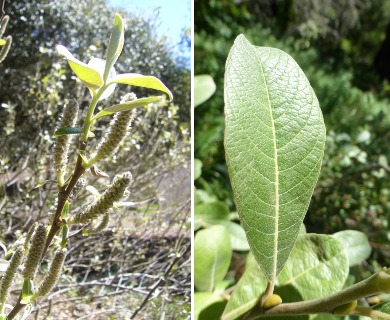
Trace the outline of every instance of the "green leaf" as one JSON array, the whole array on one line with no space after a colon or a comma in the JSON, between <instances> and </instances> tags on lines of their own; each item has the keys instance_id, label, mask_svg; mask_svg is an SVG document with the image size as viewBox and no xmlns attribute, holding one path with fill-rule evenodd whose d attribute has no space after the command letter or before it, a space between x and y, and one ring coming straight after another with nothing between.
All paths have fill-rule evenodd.
<instances>
[{"instance_id":1,"label":"green leaf","mask_svg":"<svg viewBox=\"0 0 390 320\"><path fill-rule=\"evenodd\" d=\"M33 296L33 291L34 287L33 282L31 279L25 279L23 283L22 290L22 298L21 303L23 304L27 304L31 303L31 299Z\"/></svg>"},{"instance_id":2,"label":"green leaf","mask_svg":"<svg viewBox=\"0 0 390 320\"><path fill-rule=\"evenodd\" d=\"M82 129L71 127L62 127L55 131L55 135L57 136L64 135L81 134L83 132Z\"/></svg>"},{"instance_id":3,"label":"green leaf","mask_svg":"<svg viewBox=\"0 0 390 320\"><path fill-rule=\"evenodd\" d=\"M234 222L227 220L219 220L217 223L224 226L227 230L229 233L231 244L232 250L239 251L246 251L251 250L247 241L245 232L242 227L238 224Z\"/></svg>"},{"instance_id":4,"label":"green leaf","mask_svg":"<svg viewBox=\"0 0 390 320\"><path fill-rule=\"evenodd\" d=\"M346 249L343 243L331 236L318 234L305 234L299 236L294 248L283 270L280 274L277 280L277 284L278 288L290 286L297 290L304 300L314 299L326 296L334 293L342 289L349 273L348 259Z\"/></svg>"},{"instance_id":5,"label":"green leaf","mask_svg":"<svg viewBox=\"0 0 390 320\"><path fill-rule=\"evenodd\" d=\"M325 144L325 127L317 99L305 75L298 65L289 55L278 49L252 46L242 34L236 39L227 59L225 77L225 142L226 158L237 207L250 246L258 262L264 271L268 280L272 281L281 271L294 245L309 204L312 193L319 174Z\"/></svg>"},{"instance_id":6,"label":"green leaf","mask_svg":"<svg viewBox=\"0 0 390 320\"><path fill-rule=\"evenodd\" d=\"M90 66L82 62L77 59L69 52L67 48L61 45L57 45L57 51L67 59L69 65L78 78L90 89L96 89L100 88L103 84L103 80L101 74L96 70Z\"/></svg>"},{"instance_id":7,"label":"green leaf","mask_svg":"<svg viewBox=\"0 0 390 320\"><path fill-rule=\"evenodd\" d=\"M232 252L229 235L226 229L222 226L214 226L207 229L198 231L195 236L194 245L194 281L196 289L200 291L206 291L211 292L217 283L223 280L229 268Z\"/></svg>"},{"instance_id":8,"label":"green leaf","mask_svg":"<svg viewBox=\"0 0 390 320\"><path fill-rule=\"evenodd\" d=\"M109 81L109 84L117 83L121 84L125 84L147 88L158 90L163 92L167 94L170 102L171 100L172 102L173 96L169 89L157 78L152 76L144 76L140 74L132 73L125 74L121 74L114 77Z\"/></svg>"},{"instance_id":9,"label":"green leaf","mask_svg":"<svg viewBox=\"0 0 390 320\"><path fill-rule=\"evenodd\" d=\"M351 230L345 230L332 235L346 246L346 248L350 267L357 265L366 260L370 255L372 250L367 237L365 234L359 231Z\"/></svg>"},{"instance_id":10,"label":"green leaf","mask_svg":"<svg viewBox=\"0 0 390 320\"><path fill-rule=\"evenodd\" d=\"M194 320L198 320L201 312L214 304L219 302L223 302L224 300L219 296L209 292L195 292L193 297L194 305ZM203 315L204 317L204 312Z\"/></svg>"},{"instance_id":11,"label":"green leaf","mask_svg":"<svg viewBox=\"0 0 390 320\"><path fill-rule=\"evenodd\" d=\"M69 211L69 208L70 204L68 200L66 200L61 213L61 217L62 219L66 219L68 215Z\"/></svg>"},{"instance_id":12,"label":"green leaf","mask_svg":"<svg viewBox=\"0 0 390 320\"><path fill-rule=\"evenodd\" d=\"M245 272L237 284L232 294L224 311L223 316L223 320L232 320L242 315L254 307L265 290L267 285L267 281L264 274L255 259L252 253L250 253L247 258Z\"/></svg>"},{"instance_id":13,"label":"green leaf","mask_svg":"<svg viewBox=\"0 0 390 320\"><path fill-rule=\"evenodd\" d=\"M194 107L196 107L209 99L214 93L216 89L216 86L214 81L212 77L208 75L196 75L194 78Z\"/></svg>"},{"instance_id":14,"label":"green leaf","mask_svg":"<svg viewBox=\"0 0 390 320\"><path fill-rule=\"evenodd\" d=\"M201 176L202 170L202 165L203 165L201 160L198 159L194 159L194 180L196 180Z\"/></svg>"},{"instance_id":15,"label":"green leaf","mask_svg":"<svg viewBox=\"0 0 390 320\"><path fill-rule=\"evenodd\" d=\"M387 314L390 314L390 302L386 302L375 306L374 307L373 309ZM383 317L379 317L376 319L380 320L384 319Z\"/></svg>"},{"instance_id":16,"label":"green leaf","mask_svg":"<svg viewBox=\"0 0 390 320\"><path fill-rule=\"evenodd\" d=\"M295 246L283 270L278 277L275 292L281 296L284 302L289 302L314 299L329 295L342 289L349 272L347 257L345 248L343 244L331 236L326 235L308 234L304 234L299 236ZM254 307L256 303L263 293L267 285L267 281L262 270L255 260L252 254L248 254L246 269L244 274L238 283L232 295L224 312L224 320L228 320L235 319L249 310Z\"/></svg>"},{"instance_id":17,"label":"green leaf","mask_svg":"<svg viewBox=\"0 0 390 320\"><path fill-rule=\"evenodd\" d=\"M107 108L101 111L93 117L92 121L104 116L118 112L122 112L131 110L136 108L141 107L150 103L161 101L163 99L160 97L149 97L147 98L143 98L115 105Z\"/></svg>"},{"instance_id":18,"label":"green leaf","mask_svg":"<svg viewBox=\"0 0 390 320\"><path fill-rule=\"evenodd\" d=\"M219 201L214 202L197 204L194 210L194 226L200 226L195 228L195 230L199 229L201 226L206 227L212 224L215 224L214 220L223 220L229 218L229 209L227 205L223 202Z\"/></svg>"},{"instance_id":19,"label":"green leaf","mask_svg":"<svg viewBox=\"0 0 390 320\"><path fill-rule=\"evenodd\" d=\"M7 42L3 39L0 39L0 46L4 46L6 43Z\"/></svg>"},{"instance_id":20,"label":"green leaf","mask_svg":"<svg viewBox=\"0 0 390 320\"><path fill-rule=\"evenodd\" d=\"M106 83L111 69L117 60L122 51L124 43L124 30L122 18L117 14L115 14L115 20L113 29L111 35L106 55L106 61L103 79Z\"/></svg>"}]
</instances>

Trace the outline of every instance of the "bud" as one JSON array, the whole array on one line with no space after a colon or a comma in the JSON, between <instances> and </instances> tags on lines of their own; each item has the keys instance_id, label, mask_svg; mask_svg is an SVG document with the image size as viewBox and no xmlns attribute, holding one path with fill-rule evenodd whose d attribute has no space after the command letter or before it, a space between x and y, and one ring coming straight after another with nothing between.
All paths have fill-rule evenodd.
<instances>
[{"instance_id":1,"label":"bud","mask_svg":"<svg viewBox=\"0 0 390 320\"><path fill-rule=\"evenodd\" d=\"M34 298L47 295L54 287L59 279L66 255L67 251L66 249L58 249L55 254L55 256L53 260L47 275L40 285L37 291L34 295Z\"/></svg>"},{"instance_id":2,"label":"bud","mask_svg":"<svg viewBox=\"0 0 390 320\"><path fill-rule=\"evenodd\" d=\"M109 212L106 212L103 216L101 221L95 227L91 226L86 227L88 228L83 229L83 235L85 236L98 233L103 230L108 226L110 217Z\"/></svg>"},{"instance_id":3,"label":"bud","mask_svg":"<svg viewBox=\"0 0 390 320\"><path fill-rule=\"evenodd\" d=\"M262 306L263 309L267 310L279 305L280 304L282 303L282 300L280 296L276 294L271 294L273 295L268 296L264 302L264 303Z\"/></svg>"},{"instance_id":4,"label":"bud","mask_svg":"<svg viewBox=\"0 0 390 320\"><path fill-rule=\"evenodd\" d=\"M38 225L35 230L29 249L29 250L24 266L24 270L23 275L24 279L30 279L34 278L36 272L41 260L43 251L45 245L46 239L46 229L44 225Z\"/></svg>"},{"instance_id":5,"label":"bud","mask_svg":"<svg viewBox=\"0 0 390 320\"><path fill-rule=\"evenodd\" d=\"M130 111L121 112L115 114L112 120L109 125L107 133L103 136L101 143L97 147L95 155L92 159L89 160L89 167L98 161L104 160L113 154L118 147L123 138L126 136L127 130L131 123L134 117L134 113L135 109ZM135 93L130 93L130 94L123 96L121 103L128 101L132 101L137 99Z\"/></svg>"},{"instance_id":6,"label":"bud","mask_svg":"<svg viewBox=\"0 0 390 320\"><path fill-rule=\"evenodd\" d=\"M6 42L4 46L2 48L0 52L0 63L5 59L8 54L9 51L12 43L12 36L7 36L5 40Z\"/></svg>"},{"instance_id":7,"label":"bud","mask_svg":"<svg viewBox=\"0 0 390 320\"><path fill-rule=\"evenodd\" d=\"M2 312L2 308L7 298L10 287L16 274L17 269L21 263L22 262L23 254L23 247L18 247L14 253L13 254L7 269L6 270L4 275L3 276L0 286L0 315Z\"/></svg>"},{"instance_id":8,"label":"bud","mask_svg":"<svg viewBox=\"0 0 390 320\"><path fill-rule=\"evenodd\" d=\"M68 153L71 137L71 135L61 135L56 137L54 148L54 154L53 156L54 168L57 174L57 178L60 185L64 185L64 176L66 171L66 167L68 160ZM76 100L72 99L65 105L62 117L60 124L60 128L65 127L74 127L76 123L77 119L78 109L78 104Z\"/></svg>"},{"instance_id":9,"label":"bud","mask_svg":"<svg viewBox=\"0 0 390 320\"><path fill-rule=\"evenodd\" d=\"M130 172L127 172L120 176L115 177L113 184L104 192L100 198L91 205L86 208L82 213L76 214L74 218L69 219L68 224L81 223L90 223L94 219L108 212L115 202L119 201L122 198L125 191L132 181L132 176Z\"/></svg>"}]
</instances>

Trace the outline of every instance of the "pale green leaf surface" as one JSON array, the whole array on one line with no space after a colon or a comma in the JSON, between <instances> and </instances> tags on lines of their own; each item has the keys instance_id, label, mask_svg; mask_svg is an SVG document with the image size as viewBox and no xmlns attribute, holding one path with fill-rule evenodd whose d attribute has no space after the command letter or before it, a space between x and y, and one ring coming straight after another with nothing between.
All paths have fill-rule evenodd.
<instances>
[{"instance_id":1,"label":"pale green leaf surface","mask_svg":"<svg viewBox=\"0 0 390 320\"><path fill-rule=\"evenodd\" d=\"M106 64L106 60L97 58L93 58L88 62L88 66L99 72L101 76L104 72ZM116 84L113 84L107 87L104 87L104 92L100 95L99 100L100 101L105 99L112 95L112 94L115 90ZM116 76L116 71L114 67L111 67L108 76L108 81ZM93 96L93 92L91 90L91 96Z\"/></svg>"},{"instance_id":2,"label":"pale green leaf surface","mask_svg":"<svg viewBox=\"0 0 390 320\"><path fill-rule=\"evenodd\" d=\"M115 14L115 20L108 47L107 49L105 66L103 78L104 82L107 82L109 75L111 69L117 60L121 53L123 48L124 42L124 30L122 18L117 14Z\"/></svg>"},{"instance_id":3,"label":"pale green leaf surface","mask_svg":"<svg viewBox=\"0 0 390 320\"><path fill-rule=\"evenodd\" d=\"M223 220L228 219L229 215L229 209L227 205L223 202L219 201L215 201L213 202L197 204L195 205L194 214L194 222L195 230L201 227L207 227L212 224L215 224L215 220Z\"/></svg>"},{"instance_id":4,"label":"pale green leaf surface","mask_svg":"<svg viewBox=\"0 0 390 320\"><path fill-rule=\"evenodd\" d=\"M305 234L299 236L290 256L283 270L279 275L277 281L278 288L290 286L297 290L304 300L314 299L326 296L334 293L342 289L349 272L348 259L346 249L343 243L328 235L312 234Z\"/></svg>"},{"instance_id":5,"label":"pale green leaf surface","mask_svg":"<svg viewBox=\"0 0 390 320\"><path fill-rule=\"evenodd\" d=\"M278 277L275 292L281 295L284 302L288 302L315 299L331 294L337 291L341 290L349 272L348 263L345 248L342 243L330 236L325 235L307 234L299 236L295 246L283 270ZM238 283L232 295L224 312L223 320L232 320L254 307L256 303L263 293L267 285L267 281L262 270L256 261L252 254L248 254L246 269L244 274Z\"/></svg>"},{"instance_id":6,"label":"pale green leaf surface","mask_svg":"<svg viewBox=\"0 0 390 320\"><path fill-rule=\"evenodd\" d=\"M224 300L219 296L209 292L195 292L193 297L194 305L194 320L198 320L199 318L200 313L208 307L218 302L220 302Z\"/></svg>"},{"instance_id":7,"label":"pale green leaf surface","mask_svg":"<svg viewBox=\"0 0 390 320\"><path fill-rule=\"evenodd\" d=\"M231 244L232 250L239 251L246 251L251 250L247 241L245 232L242 227L238 224L234 222L227 220L220 220L219 219L218 224L222 225L228 230L230 237Z\"/></svg>"},{"instance_id":8,"label":"pale green leaf surface","mask_svg":"<svg viewBox=\"0 0 390 320\"><path fill-rule=\"evenodd\" d=\"M232 252L229 235L225 227L221 226L212 226L210 228L198 231L195 236L194 245L194 282L196 289L200 291L211 292L217 283L223 280L229 268Z\"/></svg>"},{"instance_id":9,"label":"pale green leaf surface","mask_svg":"<svg viewBox=\"0 0 390 320\"><path fill-rule=\"evenodd\" d=\"M295 243L315 185L318 177L323 155L325 139L325 127L317 99L306 77L295 61L287 54L277 49L252 46L242 34L236 39L227 59L225 75L225 143L226 157L237 208L252 251L270 281L280 273Z\"/></svg>"},{"instance_id":10,"label":"pale green leaf surface","mask_svg":"<svg viewBox=\"0 0 390 320\"><path fill-rule=\"evenodd\" d=\"M103 84L103 80L101 74L96 70L87 64L84 63L77 59L69 52L67 48L61 45L57 45L57 51L67 59L69 65L78 78L90 89L96 89L100 88Z\"/></svg>"},{"instance_id":11,"label":"pale green leaf surface","mask_svg":"<svg viewBox=\"0 0 390 320\"><path fill-rule=\"evenodd\" d=\"M163 99L160 97L149 97L147 98L143 98L118 104L104 109L97 114L93 117L93 121L103 116L119 112L129 111L136 108L141 107L150 103L161 101Z\"/></svg>"},{"instance_id":12,"label":"pale green leaf surface","mask_svg":"<svg viewBox=\"0 0 390 320\"><path fill-rule=\"evenodd\" d=\"M251 253L247 257L245 272L237 284L228 302L223 314L223 320L231 320L235 319L249 310L254 307L263 293L267 285L267 281L262 270Z\"/></svg>"},{"instance_id":13,"label":"pale green leaf surface","mask_svg":"<svg viewBox=\"0 0 390 320\"><path fill-rule=\"evenodd\" d=\"M108 82L111 84L115 83L132 85L147 88L158 90L163 92L167 94L170 102L171 100L172 102L173 96L169 89L157 78L152 76L144 76L140 74L132 73L127 73L125 74L120 74L114 77Z\"/></svg>"},{"instance_id":14,"label":"pale green leaf surface","mask_svg":"<svg viewBox=\"0 0 390 320\"><path fill-rule=\"evenodd\" d=\"M204 102L210 98L214 93L216 89L216 87L215 83L213 79L210 75L196 75L194 78L194 107L196 107Z\"/></svg>"},{"instance_id":15,"label":"pale green leaf surface","mask_svg":"<svg viewBox=\"0 0 390 320\"><path fill-rule=\"evenodd\" d=\"M194 180L196 180L201 176L202 170L202 165L203 167L202 161L198 159L194 159Z\"/></svg>"},{"instance_id":16,"label":"pale green leaf surface","mask_svg":"<svg viewBox=\"0 0 390 320\"><path fill-rule=\"evenodd\" d=\"M374 307L375 310L385 313L390 314L390 302L385 302L387 303L381 303L381 304ZM382 317L378 317L378 320L381 320L385 318Z\"/></svg>"},{"instance_id":17,"label":"pale green leaf surface","mask_svg":"<svg viewBox=\"0 0 390 320\"><path fill-rule=\"evenodd\" d=\"M346 246L347 253L349 261L349 267L354 266L359 264L364 261L370 256L371 252L371 247L368 240L367 236L363 233L359 231L353 230L343 230L332 235Z\"/></svg>"}]
</instances>

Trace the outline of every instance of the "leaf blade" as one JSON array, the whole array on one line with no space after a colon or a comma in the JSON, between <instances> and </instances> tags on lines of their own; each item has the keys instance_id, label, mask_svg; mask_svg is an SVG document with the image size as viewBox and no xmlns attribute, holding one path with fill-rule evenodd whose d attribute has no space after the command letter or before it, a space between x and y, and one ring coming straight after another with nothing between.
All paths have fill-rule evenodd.
<instances>
[{"instance_id":1,"label":"leaf blade","mask_svg":"<svg viewBox=\"0 0 390 320\"><path fill-rule=\"evenodd\" d=\"M298 235L301 223L306 212L319 172L322 160L325 140L325 128L318 102L312 89L304 73L289 55L277 49L256 47L251 45L241 34L236 39L227 59L225 75L225 145L226 159L232 184L236 205L251 249L269 281L273 281L281 271L292 249Z\"/></svg>"},{"instance_id":2,"label":"leaf blade","mask_svg":"<svg viewBox=\"0 0 390 320\"><path fill-rule=\"evenodd\" d=\"M229 235L226 229L222 226L214 226L197 232L194 242L194 283L196 288L200 291L211 292L214 288L216 284L224 278L229 267L232 254Z\"/></svg>"},{"instance_id":3,"label":"leaf blade","mask_svg":"<svg viewBox=\"0 0 390 320\"><path fill-rule=\"evenodd\" d=\"M117 60L122 51L124 43L124 28L122 19L119 14L115 14L115 19L114 24L106 54L106 61L103 78L104 82L107 82L108 77L111 69Z\"/></svg>"},{"instance_id":4,"label":"leaf blade","mask_svg":"<svg viewBox=\"0 0 390 320\"><path fill-rule=\"evenodd\" d=\"M125 84L143 87L158 90L163 92L167 94L170 102L171 100L172 102L173 96L171 92L158 78L151 76L145 76L140 74L132 73L128 73L122 74L117 75L110 80L109 84L117 83L121 84Z\"/></svg>"},{"instance_id":5,"label":"leaf blade","mask_svg":"<svg viewBox=\"0 0 390 320\"><path fill-rule=\"evenodd\" d=\"M77 59L69 52L67 48L62 45L58 45L56 47L59 54L63 55L67 60L69 65L78 78L90 89L98 89L103 85L103 81L102 77L98 71L86 64Z\"/></svg>"},{"instance_id":6,"label":"leaf blade","mask_svg":"<svg viewBox=\"0 0 390 320\"><path fill-rule=\"evenodd\" d=\"M160 97L150 97L146 98L143 98L118 104L104 109L94 116L92 120L95 120L103 116L111 114L118 112L130 111L131 110L138 107L141 107L150 103L161 101L163 99Z\"/></svg>"}]
</instances>

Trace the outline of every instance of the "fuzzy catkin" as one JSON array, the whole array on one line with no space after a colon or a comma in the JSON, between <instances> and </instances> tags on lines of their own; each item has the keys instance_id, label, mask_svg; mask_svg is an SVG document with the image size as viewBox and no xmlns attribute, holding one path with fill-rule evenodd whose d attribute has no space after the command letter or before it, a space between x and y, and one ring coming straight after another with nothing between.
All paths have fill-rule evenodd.
<instances>
[{"instance_id":1,"label":"fuzzy catkin","mask_svg":"<svg viewBox=\"0 0 390 320\"><path fill-rule=\"evenodd\" d=\"M7 298L9 290L11 286L13 280L16 274L17 269L21 263L23 258L23 254L24 250L23 247L18 247L13 254L8 267L2 279L0 286L0 308L5 302ZM0 313L2 313L2 310L0 310Z\"/></svg>"},{"instance_id":2,"label":"fuzzy catkin","mask_svg":"<svg viewBox=\"0 0 390 320\"><path fill-rule=\"evenodd\" d=\"M71 135L61 135L56 137L54 148L53 157L54 168L58 176L60 176L60 180L65 175L66 167L68 159L68 153L71 137ZM60 124L60 128L65 127L74 127L77 121L78 111L79 108L76 100L72 99L65 105L62 117Z\"/></svg>"},{"instance_id":3,"label":"fuzzy catkin","mask_svg":"<svg viewBox=\"0 0 390 320\"><path fill-rule=\"evenodd\" d=\"M109 222L110 215L109 212L105 212L103 216L101 221L95 226L89 226L83 230L83 235L89 235L98 233L103 230L108 226Z\"/></svg>"},{"instance_id":4,"label":"fuzzy catkin","mask_svg":"<svg viewBox=\"0 0 390 320\"><path fill-rule=\"evenodd\" d=\"M23 279L33 279L41 260L43 251L45 245L46 239L46 229L44 225L38 225L36 228L30 245L28 254L25 262L23 274Z\"/></svg>"},{"instance_id":5,"label":"fuzzy catkin","mask_svg":"<svg viewBox=\"0 0 390 320\"><path fill-rule=\"evenodd\" d=\"M74 223L90 223L94 219L108 212L115 202L119 201L123 196L126 189L132 181L132 176L130 172L127 172L120 176L115 177L113 184L106 190L98 200L91 205L86 208L82 213L78 214L72 219L68 221L69 224Z\"/></svg>"},{"instance_id":6,"label":"fuzzy catkin","mask_svg":"<svg viewBox=\"0 0 390 320\"><path fill-rule=\"evenodd\" d=\"M98 161L104 160L114 153L117 148L122 140L126 135L128 127L130 126L135 114L135 109L130 111L120 112L115 114L112 120L109 125L107 132L100 143L97 147L95 155L92 162L94 163ZM133 101L137 99L136 95L133 93L131 93L126 95L122 98L121 103L128 101Z\"/></svg>"},{"instance_id":7,"label":"fuzzy catkin","mask_svg":"<svg viewBox=\"0 0 390 320\"><path fill-rule=\"evenodd\" d=\"M58 249L55 254L55 256L52 262L49 270L48 273L40 285L37 291L34 295L35 298L40 296L44 296L46 295L53 289L57 282L61 274L61 272L67 252L68 251L64 248L65 249Z\"/></svg>"}]
</instances>

